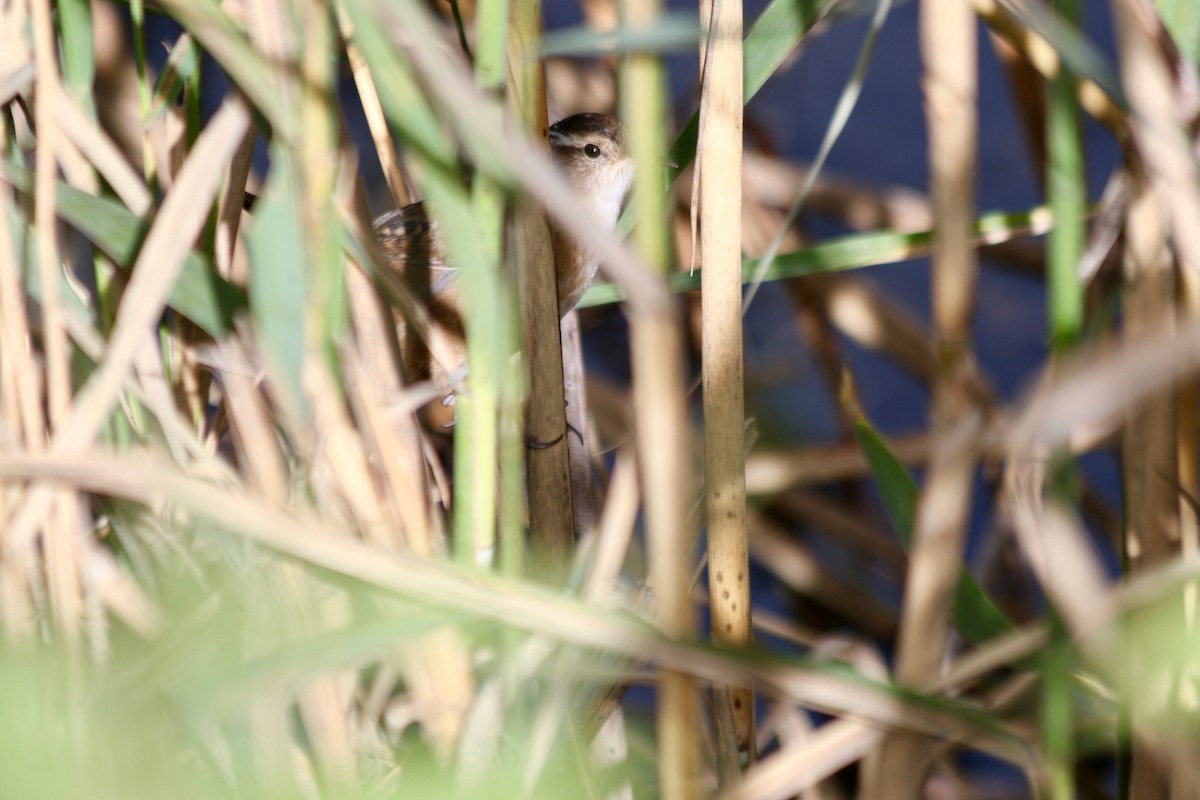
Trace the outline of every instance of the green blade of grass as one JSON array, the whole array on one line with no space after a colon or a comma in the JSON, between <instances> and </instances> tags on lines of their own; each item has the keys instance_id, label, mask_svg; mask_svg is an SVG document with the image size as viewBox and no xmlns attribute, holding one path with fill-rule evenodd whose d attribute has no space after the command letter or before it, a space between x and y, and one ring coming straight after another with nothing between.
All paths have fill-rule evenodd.
<instances>
[{"instance_id":1,"label":"green blade of grass","mask_svg":"<svg viewBox=\"0 0 1200 800\"><path fill-rule=\"evenodd\" d=\"M1054 348L1060 352L1074 343L1083 325L1084 290L1077 268L1085 247L1087 194L1084 156L1076 96L1077 82L1071 70L1062 70L1051 86L1047 119L1047 198L1057 223L1050 233L1047 246L1047 274L1050 306L1049 319ZM1075 16L1074 2L1059 1L1058 5L1069 20Z\"/></svg>"},{"instance_id":2,"label":"green blade of grass","mask_svg":"<svg viewBox=\"0 0 1200 800\"><path fill-rule=\"evenodd\" d=\"M887 513L900 540L907 551L911 548L915 516L919 494L917 484L908 471L894 455L883 438L873 427L859 406L851 379L847 373L842 392L842 403L853 424L860 446L868 463ZM964 566L960 572L952 619L955 626L964 637L976 644L1014 630L1014 626L995 605Z\"/></svg>"},{"instance_id":3,"label":"green blade of grass","mask_svg":"<svg viewBox=\"0 0 1200 800\"><path fill-rule=\"evenodd\" d=\"M119 267L128 270L136 257L149 225L115 200L90 195L59 183L57 191L56 207L60 217L87 238ZM231 331L234 316L246 306L246 299L241 291L218 276L208 261L193 251L186 259L179 279L170 296L170 307L216 339ZM22 192L31 191L33 174L12 162L4 162L0 177Z\"/></svg>"},{"instance_id":4,"label":"green blade of grass","mask_svg":"<svg viewBox=\"0 0 1200 800\"><path fill-rule=\"evenodd\" d=\"M91 8L88 0L59 0L57 6L62 42L61 53L64 83L75 95L89 114L94 114L94 104L91 97L91 90L95 76L95 56L94 52Z\"/></svg>"},{"instance_id":5,"label":"green blade of grass","mask_svg":"<svg viewBox=\"0 0 1200 800\"><path fill-rule=\"evenodd\" d=\"M927 255L932 245L933 230L904 233L882 230L837 237L812 247L777 256L768 270L759 276L764 282L824 273L843 271L906 261ZM1041 235L1051 228L1053 218L1046 207L1039 206L1024 212L990 212L981 216L976 223L977 242L984 245L995 244L1023 236ZM619 302L624 298L618 288L612 284L600 283L592 286L579 303L579 308ZM700 290L700 269L692 273L676 272L669 277L670 288L677 293ZM758 260L746 260L743 264L743 284L755 279L759 264Z\"/></svg>"}]
</instances>

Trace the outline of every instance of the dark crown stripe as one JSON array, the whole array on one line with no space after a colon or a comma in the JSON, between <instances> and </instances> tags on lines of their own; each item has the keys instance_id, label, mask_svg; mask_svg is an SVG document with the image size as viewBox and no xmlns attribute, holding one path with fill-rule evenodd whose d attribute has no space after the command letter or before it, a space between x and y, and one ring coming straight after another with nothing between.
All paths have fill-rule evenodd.
<instances>
[{"instance_id":1,"label":"dark crown stripe","mask_svg":"<svg viewBox=\"0 0 1200 800\"><path fill-rule=\"evenodd\" d=\"M614 118L604 114L584 113L567 117L550 127L550 141L565 144L571 139L581 139L590 136L598 136L610 138L619 143L621 136L620 125Z\"/></svg>"}]
</instances>

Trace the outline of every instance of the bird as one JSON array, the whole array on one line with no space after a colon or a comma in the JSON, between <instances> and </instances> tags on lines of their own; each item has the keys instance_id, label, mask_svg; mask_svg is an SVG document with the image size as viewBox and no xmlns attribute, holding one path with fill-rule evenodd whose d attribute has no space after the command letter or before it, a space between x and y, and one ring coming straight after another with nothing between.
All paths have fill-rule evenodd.
<instances>
[{"instance_id":1,"label":"bird","mask_svg":"<svg viewBox=\"0 0 1200 800\"><path fill-rule=\"evenodd\" d=\"M458 287L459 271L450 263L436 221L429 217L423 204L418 202L385 213L374 220L373 229L388 268L398 275L429 316L428 342L409 335L405 323L398 327L405 378L410 382L428 380L444 392L442 405L454 405L454 389L466 376L466 332ZM621 208L634 176L635 164L625 151L621 123L613 116L597 113L581 113L564 118L549 128L550 152L598 228L611 232L615 230ZM560 318L574 308L595 278L600 259L551 224L551 229L556 266L557 290ZM431 350L440 357L431 357Z\"/></svg>"}]
</instances>

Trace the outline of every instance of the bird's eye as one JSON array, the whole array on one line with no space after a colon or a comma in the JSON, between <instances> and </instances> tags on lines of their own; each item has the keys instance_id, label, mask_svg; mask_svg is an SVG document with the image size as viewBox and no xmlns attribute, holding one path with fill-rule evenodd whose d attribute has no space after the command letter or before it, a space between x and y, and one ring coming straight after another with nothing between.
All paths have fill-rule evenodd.
<instances>
[{"instance_id":1,"label":"bird's eye","mask_svg":"<svg viewBox=\"0 0 1200 800\"><path fill-rule=\"evenodd\" d=\"M593 159L598 158L601 154L600 148L595 144L589 143L583 147L585 153L588 157Z\"/></svg>"}]
</instances>

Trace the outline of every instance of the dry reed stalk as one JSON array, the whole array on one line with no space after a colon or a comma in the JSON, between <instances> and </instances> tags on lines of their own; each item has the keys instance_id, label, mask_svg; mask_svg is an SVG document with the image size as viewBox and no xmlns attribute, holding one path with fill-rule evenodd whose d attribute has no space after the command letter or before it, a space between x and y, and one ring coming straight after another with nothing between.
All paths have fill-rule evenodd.
<instances>
[{"instance_id":1,"label":"dry reed stalk","mask_svg":"<svg viewBox=\"0 0 1200 800\"><path fill-rule=\"evenodd\" d=\"M382 474L384 513L388 529L401 531L402 539L383 542L388 549L406 551L423 558L433 558L446 550L432 528L419 425L411 412L396 415L393 421L385 411L384 396L395 397L403 391L393 349L381 345L390 337L394 343L395 329L362 273L349 274L354 323L358 331L358 348L346 348L341 359L348 393L360 427L359 436L373 451L371 461ZM431 711L420 720L424 732L441 758L449 759L458 745L466 712L476 692L470 665L470 654L458 631L448 627L419 637L401 651L401 660L412 701ZM387 685L390 692L395 680L394 674Z\"/></svg>"},{"instance_id":2,"label":"dry reed stalk","mask_svg":"<svg viewBox=\"0 0 1200 800\"><path fill-rule=\"evenodd\" d=\"M373 372L368 364L378 364L378 359L369 359L370 345L360 344L366 351L365 355L350 349L344 353L342 360L347 389L360 429L360 436L371 450L370 462L376 465L386 486L384 501L388 508L386 516L391 524L398 523L400 536L394 544L404 546L417 555L432 557L443 548L433 539L429 518L429 500L425 485L425 473L418 423L412 414L399 415L393 421L386 412L384 396L393 396L401 390L389 381L376 381L369 377L387 373Z\"/></svg>"},{"instance_id":3,"label":"dry reed stalk","mask_svg":"<svg viewBox=\"0 0 1200 800\"><path fill-rule=\"evenodd\" d=\"M1182 264L1193 272L1200 264L1200 241L1195 222L1200 212L1200 194L1195 185L1200 173L1180 112L1182 101L1158 40L1162 25L1151 5L1123 0L1113 3L1122 77L1134 112L1130 122L1139 162L1133 168L1134 186L1125 224L1125 261L1124 336L1135 342L1170 333L1175 327L1175 271L1168 237L1170 233ZM1130 575L1136 576L1176 555L1181 548L1180 447L1176 386L1162 388L1129 413L1123 448L1126 507L1125 549ZM1130 688L1128 722L1133 737L1128 796L1135 799L1191 795L1195 787L1192 762L1175 747L1170 731L1184 713L1172 688L1167 665L1155 660L1152 636L1143 625L1129 627L1126 666ZM1180 625L1186 625L1189 609L1181 606L1187 595L1167 601Z\"/></svg>"},{"instance_id":4,"label":"dry reed stalk","mask_svg":"<svg viewBox=\"0 0 1200 800\"><path fill-rule=\"evenodd\" d=\"M585 389L586 385L582 348L582 341L578 312L573 309L562 319L560 327L563 357L564 391L566 402L566 410L568 453L571 473L573 528L580 537L593 532L599 520L596 480L594 478L595 459L591 418ZM602 462L599 473L603 474Z\"/></svg>"},{"instance_id":5,"label":"dry reed stalk","mask_svg":"<svg viewBox=\"0 0 1200 800\"><path fill-rule=\"evenodd\" d=\"M346 381L346 389L358 422L360 439L372 450L371 461L381 475L383 511L389 530L400 530L401 539L384 542L388 549L406 551L422 558L435 558L446 550L434 527L419 424L411 410L389 416L384 399L402 397L404 392L399 365L398 345L391 315L362 272L354 269L347 277L357 346L344 348L341 361ZM439 757L449 761L461 738L466 712L476 695L469 651L458 630L447 628L418 637L401 651L400 658L412 701L430 712L422 716L421 726ZM392 691L396 677L391 671L385 690ZM348 197L342 196L343 213L348 212Z\"/></svg>"},{"instance_id":6,"label":"dry reed stalk","mask_svg":"<svg viewBox=\"0 0 1200 800\"><path fill-rule=\"evenodd\" d=\"M718 800L785 800L807 792L841 769L861 760L877 748L885 733L858 720L847 718L829 722L807 736L783 744L780 749L747 770L744 779L718 795Z\"/></svg>"},{"instance_id":7,"label":"dry reed stalk","mask_svg":"<svg viewBox=\"0 0 1200 800\"><path fill-rule=\"evenodd\" d=\"M1104 629L1114 620L1116 607L1104 566L1096 554L1078 517L1050 498L1043 498L1046 467L1044 461L1026 464L1011 464L1006 472L1005 489L1013 513L1015 530L1032 568L1066 624L1077 635L1080 649L1112 679L1119 677L1119 670L1113 668L1119 661L1113 631Z\"/></svg>"},{"instance_id":8,"label":"dry reed stalk","mask_svg":"<svg viewBox=\"0 0 1200 800\"><path fill-rule=\"evenodd\" d=\"M514 235L524 326L524 348L529 370L525 431L530 440L551 446L527 448L529 526L536 573L554 581L564 575L571 561L575 538L565 392L563 357L553 245L545 215L530 198L520 197L515 204ZM534 57L541 38L541 15L538 3L514 3L510 4L507 47L509 68L508 103L513 115L547 153L548 122L544 73L541 60Z\"/></svg>"},{"instance_id":9,"label":"dry reed stalk","mask_svg":"<svg viewBox=\"0 0 1200 800\"><path fill-rule=\"evenodd\" d=\"M1177 463L1180 492L1179 502L1180 554L1185 560L1194 559L1200 554L1200 511L1190 501L1200 496L1200 380L1192 377L1181 383L1176 397L1177 409L1178 441ZM1180 303L1177 312L1183 324L1200 320L1200 272L1184 266L1180 271L1178 288ZM1200 611L1200 587L1191 587L1185 593L1185 623L1189 634L1194 635Z\"/></svg>"},{"instance_id":10,"label":"dry reed stalk","mask_svg":"<svg viewBox=\"0 0 1200 800\"><path fill-rule=\"evenodd\" d=\"M1170 232L1182 263L1192 269L1200 269L1200 227L1195 223L1200 217L1200 164L1196 160L1191 136L1183 125L1192 121L1181 119L1182 111L1188 105L1176 89L1170 65L1158 40L1162 32L1162 23L1151 3L1140 0L1116 0L1113 4L1121 64L1121 78L1128 94L1133 112L1130 116L1132 138L1145 171L1144 178L1154 190L1163 206L1163 226Z\"/></svg>"},{"instance_id":11,"label":"dry reed stalk","mask_svg":"<svg viewBox=\"0 0 1200 800\"><path fill-rule=\"evenodd\" d=\"M1056 50L1041 34L1024 26L1021 22L1013 19L997 0L971 0L975 12L991 30L1008 40L1017 51L1046 79L1053 80L1060 74L1061 60ZM1119 139L1124 138L1126 130L1126 120L1121 110L1103 88L1090 79L1081 79L1078 84L1077 97L1081 108L1099 122L1111 130Z\"/></svg>"},{"instance_id":12,"label":"dry reed stalk","mask_svg":"<svg viewBox=\"0 0 1200 800\"><path fill-rule=\"evenodd\" d=\"M1047 157L1046 138L1046 101L1043 80L1031 63L1022 54L1010 39L993 30L988 29L989 41L996 56L1004 70L1017 112L1033 167L1035 180L1039 186L1045 186Z\"/></svg>"},{"instance_id":13,"label":"dry reed stalk","mask_svg":"<svg viewBox=\"0 0 1200 800\"><path fill-rule=\"evenodd\" d=\"M742 8L740 0L711 0L701 3L701 77L700 130L697 155L700 241L702 257L702 340L705 486L709 587L712 604L712 634L715 641L746 645L752 639L748 533L746 517L744 382L741 273L742 110L743 102ZM717 736L718 762L733 764L736 773L739 749L749 750L753 759L754 727L754 699L752 691L715 687L714 706L729 705L729 711L716 708L716 714L732 713L733 737Z\"/></svg>"},{"instance_id":14,"label":"dry reed stalk","mask_svg":"<svg viewBox=\"0 0 1200 800\"><path fill-rule=\"evenodd\" d=\"M938 226L935 233L932 263L933 318L938 344L938 371L933 390L931 462L914 521L914 535L897 647L895 680L902 686L919 687L935 680L944 657L949 635L949 615L957 587L972 491L980 418L972 406L970 374L973 368L969 342L977 267L973 241L975 154L977 135L977 18L966 0L927 0L920 8L920 33L924 67L923 84L928 124L932 195ZM929 740L903 734L887 740L867 792L874 798L905 800L919 796L928 769Z\"/></svg>"},{"instance_id":15,"label":"dry reed stalk","mask_svg":"<svg viewBox=\"0 0 1200 800\"><path fill-rule=\"evenodd\" d=\"M1179 500L1176 486L1178 435L1174 393L1162 389L1130 410L1122 447L1126 504L1125 550L1129 572L1135 576L1150 567L1166 562L1179 548ZM1174 284L1173 261L1167 242L1166 222L1150 185L1137 178L1125 228L1125 260L1124 335L1133 342L1172 332L1174 325ZM1135 641L1127 646L1130 687L1138 687L1131 698L1130 721L1134 738L1130 796L1136 800L1170 795L1172 781L1159 759L1162 740L1156 741L1156 727L1172 700L1163 693L1163 665L1156 664Z\"/></svg>"},{"instance_id":16,"label":"dry reed stalk","mask_svg":"<svg viewBox=\"0 0 1200 800\"><path fill-rule=\"evenodd\" d=\"M34 221L37 243L37 270L41 291L41 337L46 376L45 381L48 430L53 436L67 421L72 399L70 368L70 348L64 322L61 270L57 243L56 186L61 132L54 111L62 92L58 85L59 77L55 43L55 33L49 0L29 0L29 16L32 22L35 62L38 72L35 87L35 121L37 132L36 174ZM76 651L80 645L83 605L78 538L81 521L78 517L77 497L72 492L59 490L50 494L49 513L43 521L47 589L55 625L68 651ZM28 444L38 450L44 449L44 441Z\"/></svg>"},{"instance_id":17,"label":"dry reed stalk","mask_svg":"<svg viewBox=\"0 0 1200 800\"><path fill-rule=\"evenodd\" d=\"M266 502L282 506L287 500L289 483L285 458L280 449L270 410L255 375L251 373L249 357L236 339L220 345L233 367L221 371L222 401L236 444L244 480L254 487Z\"/></svg>"},{"instance_id":18,"label":"dry reed stalk","mask_svg":"<svg viewBox=\"0 0 1200 800\"><path fill-rule=\"evenodd\" d=\"M1124 335L1133 342L1172 332L1175 326L1175 270L1167 237L1170 232L1186 275L1181 283L1187 314L1194 317L1196 272L1200 257L1194 221L1200 210L1200 195L1195 186L1198 168L1181 111L1186 105L1160 45L1161 23L1148 3L1116 2L1114 8L1121 58L1121 75L1135 112L1130 121L1140 162L1133 170L1135 182L1126 222ZM1182 551L1195 551L1195 516L1179 489L1195 491L1195 400L1193 381L1161 389L1130 412L1123 446L1126 498L1125 550L1131 576L1138 576ZM1162 796L1193 796L1196 783L1194 761L1179 751L1171 732L1192 704L1178 697L1169 674L1171 667L1155 658L1153 635L1145 625L1129 625L1126 663L1129 692L1128 722L1133 737L1130 776L1130 797L1137 799ZM1180 596L1166 601L1172 621L1184 632L1195 625L1195 587L1190 587Z\"/></svg>"},{"instance_id":19,"label":"dry reed stalk","mask_svg":"<svg viewBox=\"0 0 1200 800\"><path fill-rule=\"evenodd\" d=\"M601 518L594 536L594 544L591 561L584 585L583 595L594 602L603 602L616 592L620 573L633 537L640 500L638 489L636 459L631 448L625 447L618 452Z\"/></svg>"},{"instance_id":20,"label":"dry reed stalk","mask_svg":"<svg viewBox=\"0 0 1200 800\"><path fill-rule=\"evenodd\" d=\"M245 286L249 281L248 265L244 249L244 244L239 235L247 184L251 168L255 144L257 140L257 131L252 127L246 133L227 169L226 179L218 202L216 235L214 245L214 257L217 274L239 286Z\"/></svg>"},{"instance_id":21,"label":"dry reed stalk","mask_svg":"<svg viewBox=\"0 0 1200 800\"><path fill-rule=\"evenodd\" d=\"M696 635L695 611L690 600L692 540L687 509L690 494L687 467L691 445L688 427L683 369L683 334L669 297L665 306L630 297L631 355L633 371L633 398L638 420L636 434L644 504L650 582L656 598L656 619L663 630L676 637L687 638ZM629 154L641 165L633 185L633 200L641 216L634 238L644 259L654 268L655 282L665 290L665 277L669 270L669 219L657 165L663 161L664 83L662 66L657 57L642 53L626 55L620 75ZM700 713L694 677L686 673L665 668L659 677L657 702L659 791L664 800L690 800L700 795ZM662 4L653 0L624 0L619 5L624 24L633 30L653 25L660 16Z\"/></svg>"},{"instance_id":22,"label":"dry reed stalk","mask_svg":"<svg viewBox=\"0 0 1200 800\"><path fill-rule=\"evenodd\" d=\"M48 102L57 130L78 149L83 159L100 174L125 206L137 216L144 216L151 208L152 197L143 180L133 169L115 143L67 94L59 84L50 81L46 89L47 95L44 99ZM93 188L89 191L96 192L94 176L91 181Z\"/></svg>"}]
</instances>

